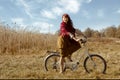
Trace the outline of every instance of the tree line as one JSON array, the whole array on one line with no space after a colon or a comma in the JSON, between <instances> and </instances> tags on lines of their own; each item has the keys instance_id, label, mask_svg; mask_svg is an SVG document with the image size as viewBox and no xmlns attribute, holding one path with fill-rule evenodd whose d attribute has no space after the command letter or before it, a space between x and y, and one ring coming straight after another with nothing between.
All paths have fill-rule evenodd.
<instances>
[{"instance_id":1,"label":"tree line","mask_svg":"<svg viewBox=\"0 0 120 80\"><path fill-rule=\"evenodd\" d=\"M112 25L114 26L110 26L106 28L99 31L98 30L94 30L88 27L83 33L88 37L103 37L116 38L120 38L120 25L116 27L117 26Z\"/></svg>"}]
</instances>

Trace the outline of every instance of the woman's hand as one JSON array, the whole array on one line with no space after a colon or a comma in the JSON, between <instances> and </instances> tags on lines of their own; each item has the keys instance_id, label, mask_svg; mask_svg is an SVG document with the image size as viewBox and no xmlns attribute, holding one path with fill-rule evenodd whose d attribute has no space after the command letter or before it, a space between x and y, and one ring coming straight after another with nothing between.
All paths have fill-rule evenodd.
<instances>
[{"instance_id":1,"label":"woman's hand","mask_svg":"<svg viewBox=\"0 0 120 80\"><path fill-rule=\"evenodd\" d=\"M80 41L80 39L75 37L71 38L78 42Z\"/></svg>"},{"instance_id":2,"label":"woman's hand","mask_svg":"<svg viewBox=\"0 0 120 80\"><path fill-rule=\"evenodd\" d=\"M79 39L75 39L75 41L79 42L81 40Z\"/></svg>"}]
</instances>

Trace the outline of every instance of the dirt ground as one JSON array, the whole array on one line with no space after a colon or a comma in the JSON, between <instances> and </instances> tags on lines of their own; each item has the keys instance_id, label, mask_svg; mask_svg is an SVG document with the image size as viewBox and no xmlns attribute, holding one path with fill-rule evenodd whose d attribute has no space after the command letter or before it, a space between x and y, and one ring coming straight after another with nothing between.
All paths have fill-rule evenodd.
<instances>
[{"instance_id":1,"label":"dirt ground","mask_svg":"<svg viewBox=\"0 0 120 80\"><path fill-rule=\"evenodd\" d=\"M89 46L90 52L93 52L100 55L106 60L107 64L107 69L106 74L98 74L92 73L94 74L89 74L85 71L83 66L82 65L76 70L74 71L68 70L67 69L65 73L61 74L58 72L46 72L44 68L44 59L46 55L45 54L46 51L42 51L38 53L28 54L19 54L15 55L1 54L0 57L0 79L120 79L120 43L114 42L89 42ZM74 59L72 60L76 59L78 53L79 55L80 53L78 50L75 55L75 53L74 53L72 58ZM81 51L82 53L82 50Z\"/></svg>"}]
</instances>

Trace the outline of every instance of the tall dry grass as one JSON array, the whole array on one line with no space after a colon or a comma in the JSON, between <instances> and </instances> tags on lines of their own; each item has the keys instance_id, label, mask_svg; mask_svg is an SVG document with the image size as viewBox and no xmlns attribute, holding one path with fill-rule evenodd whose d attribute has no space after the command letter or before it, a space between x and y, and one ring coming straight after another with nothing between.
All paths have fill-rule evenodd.
<instances>
[{"instance_id":1,"label":"tall dry grass","mask_svg":"<svg viewBox=\"0 0 120 80\"><path fill-rule=\"evenodd\" d=\"M38 51L42 50L46 50L55 49L56 47L56 38L58 37L52 34L43 34L24 31L16 31L12 29L5 27L2 25L0 25L0 54L21 54L27 51L25 50L27 50L29 54L31 50L32 53L33 50L37 51L38 49Z\"/></svg>"},{"instance_id":2,"label":"tall dry grass","mask_svg":"<svg viewBox=\"0 0 120 80\"><path fill-rule=\"evenodd\" d=\"M2 25L0 25L0 79L120 79L120 48L120 39L108 38L89 38L88 41L87 45L90 50L90 52L94 52L100 55L106 60L107 64L107 69L106 74L90 74L86 73L82 64L84 63L80 62L81 65L80 66L76 71L72 71L68 70L63 74L59 74L59 72L45 72L44 67L44 58L47 56L43 54L43 51L56 49L56 45L57 35L47 34L34 33L25 31L17 31L9 28ZM72 59L75 60L80 56L77 55L82 55L79 53L82 53L82 49L81 51L76 52L72 55ZM15 55L16 54L20 54L19 55ZM14 55L10 55L13 54L15 54Z\"/></svg>"}]
</instances>

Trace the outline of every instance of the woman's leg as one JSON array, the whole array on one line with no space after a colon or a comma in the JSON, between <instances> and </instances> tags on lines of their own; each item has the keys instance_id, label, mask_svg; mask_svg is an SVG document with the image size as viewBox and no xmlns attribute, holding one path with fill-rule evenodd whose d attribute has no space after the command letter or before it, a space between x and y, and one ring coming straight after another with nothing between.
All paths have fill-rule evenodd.
<instances>
[{"instance_id":1,"label":"woman's leg","mask_svg":"<svg viewBox=\"0 0 120 80\"><path fill-rule=\"evenodd\" d=\"M61 56L60 59L60 73L63 73L64 71L65 61L65 57Z\"/></svg>"},{"instance_id":2,"label":"woman's leg","mask_svg":"<svg viewBox=\"0 0 120 80\"><path fill-rule=\"evenodd\" d=\"M67 56L68 60L71 62L72 62L71 55L71 54Z\"/></svg>"}]
</instances>

